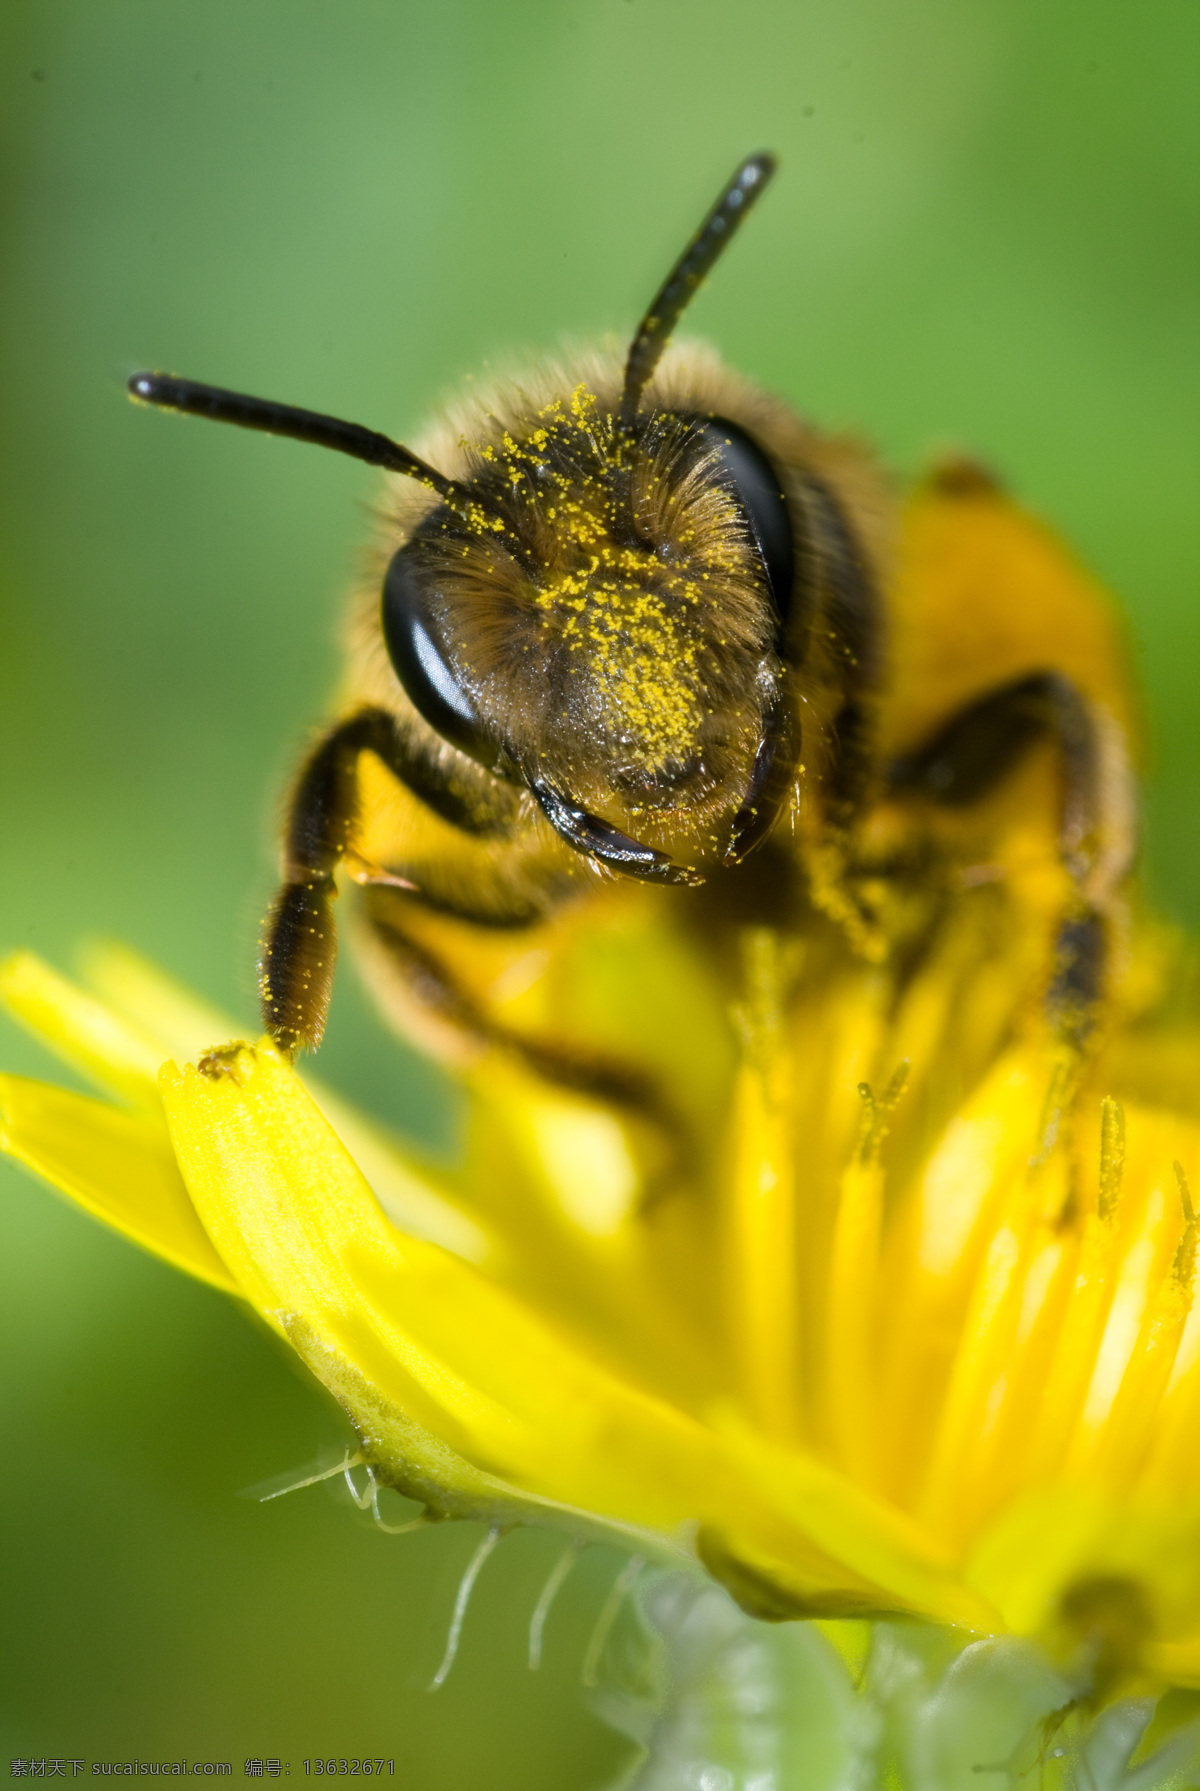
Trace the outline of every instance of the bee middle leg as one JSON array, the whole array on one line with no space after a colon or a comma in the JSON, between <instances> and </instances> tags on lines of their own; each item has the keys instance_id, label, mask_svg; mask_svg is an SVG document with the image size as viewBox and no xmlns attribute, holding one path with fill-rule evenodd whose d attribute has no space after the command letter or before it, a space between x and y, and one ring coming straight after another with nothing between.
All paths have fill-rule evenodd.
<instances>
[{"instance_id":1,"label":"bee middle leg","mask_svg":"<svg viewBox=\"0 0 1200 1791\"><path fill-rule=\"evenodd\" d=\"M1074 894L1058 925L1054 969L1046 994L1046 1011L1058 1035L1081 1047L1094 1027L1106 986L1111 932L1123 880L1131 864L1136 842L1131 775L1124 736L1119 724L1085 696L1066 675L1050 671L1031 674L990 691L952 717L926 744L890 763L887 780L891 794L913 793L948 807L965 807L991 793L1036 741L1049 735L1057 742L1062 770L1057 845Z\"/></svg>"},{"instance_id":2,"label":"bee middle leg","mask_svg":"<svg viewBox=\"0 0 1200 1791\"><path fill-rule=\"evenodd\" d=\"M576 1095L612 1111L650 1150L651 1173L645 1201L650 1205L671 1181L696 1169L694 1136L684 1115L652 1069L551 1032L531 1036L502 1022L456 972L448 953L430 946L411 926L413 914L426 906L419 893L402 893L386 886L368 886L363 892L361 915L366 924L364 942L370 954L382 953L383 964L375 985L392 983L415 1008L413 1029L401 1022L402 1029L442 1056L447 1038L456 1054L464 1043L475 1048L496 1048L512 1057L549 1088Z\"/></svg>"},{"instance_id":3,"label":"bee middle leg","mask_svg":"<svg viewBox=\"0 0 1200 1791\"><path fill-rule=\"evenodd\" d=\"M434 762L416 755L389 712L369 707L336 724L316 745L301 770L290 801L283 850L283 880L267 917L259 966L260 1000L265 1027L278 1046L290 1052L318 1044L325 1026L336 956L336 931L332 913L337 868L349 852L359 808L358 767L362 753L370 751L433 813L469 834L484 835L508 831L505 813L456 788Z\"/></svg>"}]
</instances>

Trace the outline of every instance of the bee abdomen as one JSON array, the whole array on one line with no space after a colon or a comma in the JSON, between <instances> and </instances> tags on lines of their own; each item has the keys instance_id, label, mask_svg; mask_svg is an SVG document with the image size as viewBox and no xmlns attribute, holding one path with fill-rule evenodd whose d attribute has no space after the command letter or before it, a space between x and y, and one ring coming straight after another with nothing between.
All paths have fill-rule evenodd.
<instances>
[{"instance_id":1,"label":"bee abdomen","mask_svg":"<svg viewBox=\"0 0 1200 1791\"><path fill-rule=\"evenodd\" d=\"M259 964L259 992L264 1026L276 1044L289 1053L318 1046L323 1033L337 955L337 939L331 904L337 892L333 877L319 875L282 885L267 916Z\"/></svg>"}]
</instances>

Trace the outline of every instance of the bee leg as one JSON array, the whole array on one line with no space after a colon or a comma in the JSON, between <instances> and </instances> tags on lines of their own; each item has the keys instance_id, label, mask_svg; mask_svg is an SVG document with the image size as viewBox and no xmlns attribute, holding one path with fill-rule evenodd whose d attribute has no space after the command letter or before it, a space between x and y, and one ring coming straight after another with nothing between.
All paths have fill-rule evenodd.
<instances>
[{"instance_id":1,"label":"bee leg","mask_svg":"<svg viewBox=\"0 0 1200 1791\"><path fill-rule=\"evenodd\" d=\"M763 737L756 756L747 792L733 822L721 863L728 867L738 866L763 844L781 815L790 786L795 778L800 734L799 724L791 717L784 701L778 695L764 718Z\"/></svg>"},{"instance_id":2,"label":"bee leg","mask_svg":"<svg viewBox=\"0 0 1200 1791\"><path fill-rule=\"evenodd\" d=\"M1058 927L1055 966L1045 1001L1057 1033L1069 1042L1081 1047L1093 1029L1105 988L1109 940L1123 879L1131 864L1136 842L1133 789L1124 735L1118 723L1059 672L1041 672L1021 678L988 693L956 715L923 747L892 762L887 777L891 793L914 793L949 807L968 806L999 784L1036 740L1049 734L1058 741L1062 770L1058 836L1060 856L1073 884L1074 896Z\"/></svg>"},{"instance_id":3,"label":"bee leg","mask_svg":"<svg viewBox=\"0 0 1200 1791\"><path fill-rule=\"evenodd\" d=\"M350 850L358 809L358 761L363 751L371 751L435 814L468 832L482 834L504 827L484 806L455 790L433 763L415 756L388 711L365 708L341 722L320 740L303 766L290 801L283 849L283 881L267 916L259 965L260 1000L265 1027L276 1044L288 1052L317 1046L323 1033L338 946L331 905L336 895L335 872Z\"/></svg>"},{"instance_id":4,"label":"bee leg","mask_svg":"<svg viewBox=\"0 0 1200 1791\"><path fill-rule=\"evenodd\" d=\"M545 1082L616 1109L624 1119L642 1119L662 1138L676 1167L692 1166L692 1146L687 1124L652 1076L636 1067L555 1037L532 1038L498 1022L464 986L441 956L413 937L405 925L405 898L394 898L387 889L370 888L364 905L372 943L386 953L389 970L401 978L406 992L430 1020L458 1039L479 1047L493 1046L512 1053Z\"/></svg>"}]
</instances>

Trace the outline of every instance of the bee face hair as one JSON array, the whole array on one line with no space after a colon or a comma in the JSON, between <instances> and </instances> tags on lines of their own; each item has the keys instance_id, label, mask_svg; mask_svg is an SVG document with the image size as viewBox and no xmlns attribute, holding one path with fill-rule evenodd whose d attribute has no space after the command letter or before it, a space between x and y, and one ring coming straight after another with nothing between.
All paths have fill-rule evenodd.
<instances>
[{"instance_id":1,"label":"bee face hair","mask_svg":"<svg viewBox=\"0 0 1200 1791\"><path fill-rule=\"evenodd\" d=\"M601 393L580 382L570 394L493 417L487 436L465 448L456 483L468 502L430 510L392 559L384 580L384 630L393 664L415 708L440 735L489 768L533 787L548 780L584 806L621 819L648 816L652 828L710 828L739 807L762 733L763 711L774 683L780 616L752 519L721 462L734 426L654 407L623 428L612 380Z\"/></svg>"}]
</instances>

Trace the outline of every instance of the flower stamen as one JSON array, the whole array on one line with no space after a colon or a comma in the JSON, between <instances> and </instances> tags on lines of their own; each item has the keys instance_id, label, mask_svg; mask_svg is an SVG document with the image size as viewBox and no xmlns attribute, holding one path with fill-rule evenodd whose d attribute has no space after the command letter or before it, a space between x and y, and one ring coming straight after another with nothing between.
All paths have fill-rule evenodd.
<instances>
[{"instance_id":1,"label":"flower stamen","mask_svg":"<svg viewBox=\"0 0 1200 1791\"><path fill-rule=\"evenodd\" d=\"M824 1428L840 1465L868 1484L877 1484L877 1335L880 1251L883 1220L885 1167L881 1153L891 1117L906 1087L910 1065L906 1059L897 1068L881 1096L876 1097L868 1083L860 1082L857 1091L862 1104L861 1124L852 1159L842 1175L830 1257L824 1379Z\"/></svg>"},{"instance_id":2,"label":"flower stamen","mask_svg":"<svg viewBox=\"0 0 1200 1791\"><path fill-rule=\"evenodd\" d=\"M737 1344L746 1399L757 1420L774 1436L795 1435L798 1365L794 1158L789 1091L792 1055L783 1038L783 949L779 935L764 927L749 930L742 944L747 999L733 1014L742 1041L742 1061L737 1078L733 1110L733 1161L730 1182L729 1257L730 1331Z\"/></svg>"},{"instance_id":3,"label":"flower stamen","mask_svg":"<svg viewBox=\"0 0 1200 1791\"><path fill-rule=\"evenodd\" d=\"M1101 1106L1101 1136L1098 1214L1102 1220L1108 1220L1115 1213L1121 1190L1125 1155L1125 1116L1120 1103L1110 1097L1104 1097Z\"/></svg>"},{"instance_id":4,"label":"flower stamen","mask_svg":"<svg viewBox=\"0 0 1200 1791\"><path fill-rule=\"evenodd\" d=\"M1116 1223L1125 1163L1125 1119L1122 1105L1110 1097L1102 1101L1098 1197L1094 1209L1086 1215L1076 1247L1074 1273L1039 1397L1033 1408L1033 1434L1027 1438L1027 1474L1035 1480L1054 1471L1061 1463L1082 1410L1111 1307L1119 1263Z\"/></svg>"}]
</instances>

